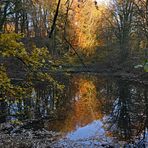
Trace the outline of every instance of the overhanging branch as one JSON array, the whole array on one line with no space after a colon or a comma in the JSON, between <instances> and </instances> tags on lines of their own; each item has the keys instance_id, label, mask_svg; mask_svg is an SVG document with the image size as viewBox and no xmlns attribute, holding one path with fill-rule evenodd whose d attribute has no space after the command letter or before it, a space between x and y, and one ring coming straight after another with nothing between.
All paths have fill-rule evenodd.
<instances>
[{"instance_id":1,"label":"overhanging branch","mask_svg":"<svg viewBox=\"0 0 148 148\"><path fill-rule=\"evenodd\" d=\"M57 8L54 16L53 21L51 28L51 31L49 33L49 38L51 38L54 30L56 26L57 16L58 18L59 9L61 1L62 0L58 0Z\"/></svg>"}]
</instances>

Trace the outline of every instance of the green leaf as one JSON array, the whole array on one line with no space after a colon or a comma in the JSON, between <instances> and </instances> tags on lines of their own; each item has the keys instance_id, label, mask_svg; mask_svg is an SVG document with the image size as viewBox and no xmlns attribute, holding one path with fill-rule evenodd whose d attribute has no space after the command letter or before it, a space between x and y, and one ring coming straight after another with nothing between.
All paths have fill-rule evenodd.
<instances>
[{"instance_id":1,"label":"green leaf","mask_svg":"<svg viewBox=\"0 0 148 148\"><path fill-rule=\"evenodd\" d=\"M147 72L148 72L148 62L146 62L144 66L144 71Z\"/></svg>"}]
</instances>

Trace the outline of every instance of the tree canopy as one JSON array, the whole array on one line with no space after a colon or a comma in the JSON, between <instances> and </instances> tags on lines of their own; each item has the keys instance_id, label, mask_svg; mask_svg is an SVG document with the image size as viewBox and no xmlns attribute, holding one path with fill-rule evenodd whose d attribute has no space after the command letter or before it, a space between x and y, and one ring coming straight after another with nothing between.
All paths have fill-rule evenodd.
<instances>
[{"instance_id":1,"label":"tree canopy","mask_svg":"<svg viewBox=\"0 0 148 148\"><path fill-rule=\"evenodd\" d=\"M0 78L2 82L1 86L2 90L9 90L12 86L12 78L21 77L31 86L33 81L44 81L48 80L53 82L54 80L51 73L55 72L60 69L61 65L81 65L87 67L86 65L95 65L96 68L99 67L100 61L112 66L121 64L127 62L128 67L131 65L133 67L138 64L142 64L147 72L148 26L148 0L113 0L106 3L101 3L101 1L89 0L43 0L1 0L0 5L0 50L1 72ZM14 73L20 73L19 76Z\"/></svg>"}]
</instances>

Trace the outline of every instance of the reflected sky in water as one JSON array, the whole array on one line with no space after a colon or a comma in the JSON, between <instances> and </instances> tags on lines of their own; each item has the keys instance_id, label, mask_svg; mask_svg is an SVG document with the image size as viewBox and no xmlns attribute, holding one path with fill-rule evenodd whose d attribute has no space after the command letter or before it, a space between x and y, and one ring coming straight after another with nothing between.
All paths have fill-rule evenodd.
<instances>
[{"instance_id":1,"label":"reflected sky in water","mask_svg":"<svg viewBox=\"0 0 148 148\"><path fill-rule=\"evenodd\" d=\"M91 139L97 139L97 141L117 143L121 141L121 143L133 143L136 141L138 144L138 140L146 137L147 121L147 108L146 104L147 100L147 87L145 86L137 85L122 81L123 80L114 80L96 76L90 76L78 75L73 77L71 81L72 85L70 87L72 91L71 94L71 109L66 111L66 116L62 123L54 124L55 130L58 125L58 130L64 132L67 139L74 140ZM48 129L52 129L52 125L51 127Z\"/></svg>"},{"instance_id":2,"label":"reflected sky in water","mask_svg":"<svg viewBox=\"0 0 148 148\"><path fill-rule=\"evenodd\" d=\"M82 74L74 74L69 77L65 78L60 78L61 83L65 85L64 91L60 92L57 90L55 85L45 86L38 87L34 89L36 95L32 95L32 99L23 100L16 102L18 103L9 102L9 108L6 110L11 114L15 115L15 109L19 113L19 117L24 118L36 118L42 116L54 114L56 116L56 120L44 123L44 128L62 133L64 139L75 140L83 142L91 142L92 140L96 142L109 143L134 143L142 145L148 138L147 134L148 124L148 101L147 94L148 90L147 86L137 84L133 84L129 82L118 79L96 75Z\"/></svg>"}]
</instances>

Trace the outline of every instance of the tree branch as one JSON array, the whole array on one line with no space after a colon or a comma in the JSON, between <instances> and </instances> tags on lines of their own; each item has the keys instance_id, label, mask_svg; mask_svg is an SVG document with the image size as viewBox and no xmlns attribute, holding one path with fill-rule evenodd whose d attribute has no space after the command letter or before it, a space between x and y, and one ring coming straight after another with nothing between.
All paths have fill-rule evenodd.
<instances>
[{"instance_id":1,"label":"tree branch","mask_svg":"<svg viewBox=\"0 0 148 148\"><path fill-rule=\"evenodd\" d=\"M61 1L62 0L58 0L57 8L53 19L53 23L51 27L51 31L49 33L49 38L51 38L54 30L56 26L57 16L58 18L59 9Z\"/></svg>"},{"instance_id":2,"label":"tree branch","mask_svg":"<svg viewBox=\"0 0 148 148\"><path fill-rule=\"evenodd\" d=\"M87 69L87 68L84 62L83 61L83 60L80 56L76 50L68 40L66 37L66 30L68 15L70 6L73 2L73 0L72 1L70 5L70 1L67 1L68 6L67 7L66 14L66 18L64 26L64 39L66 42L72 49L75 53L79 59L84 68Z\"/></svg>"}]
</instances>

